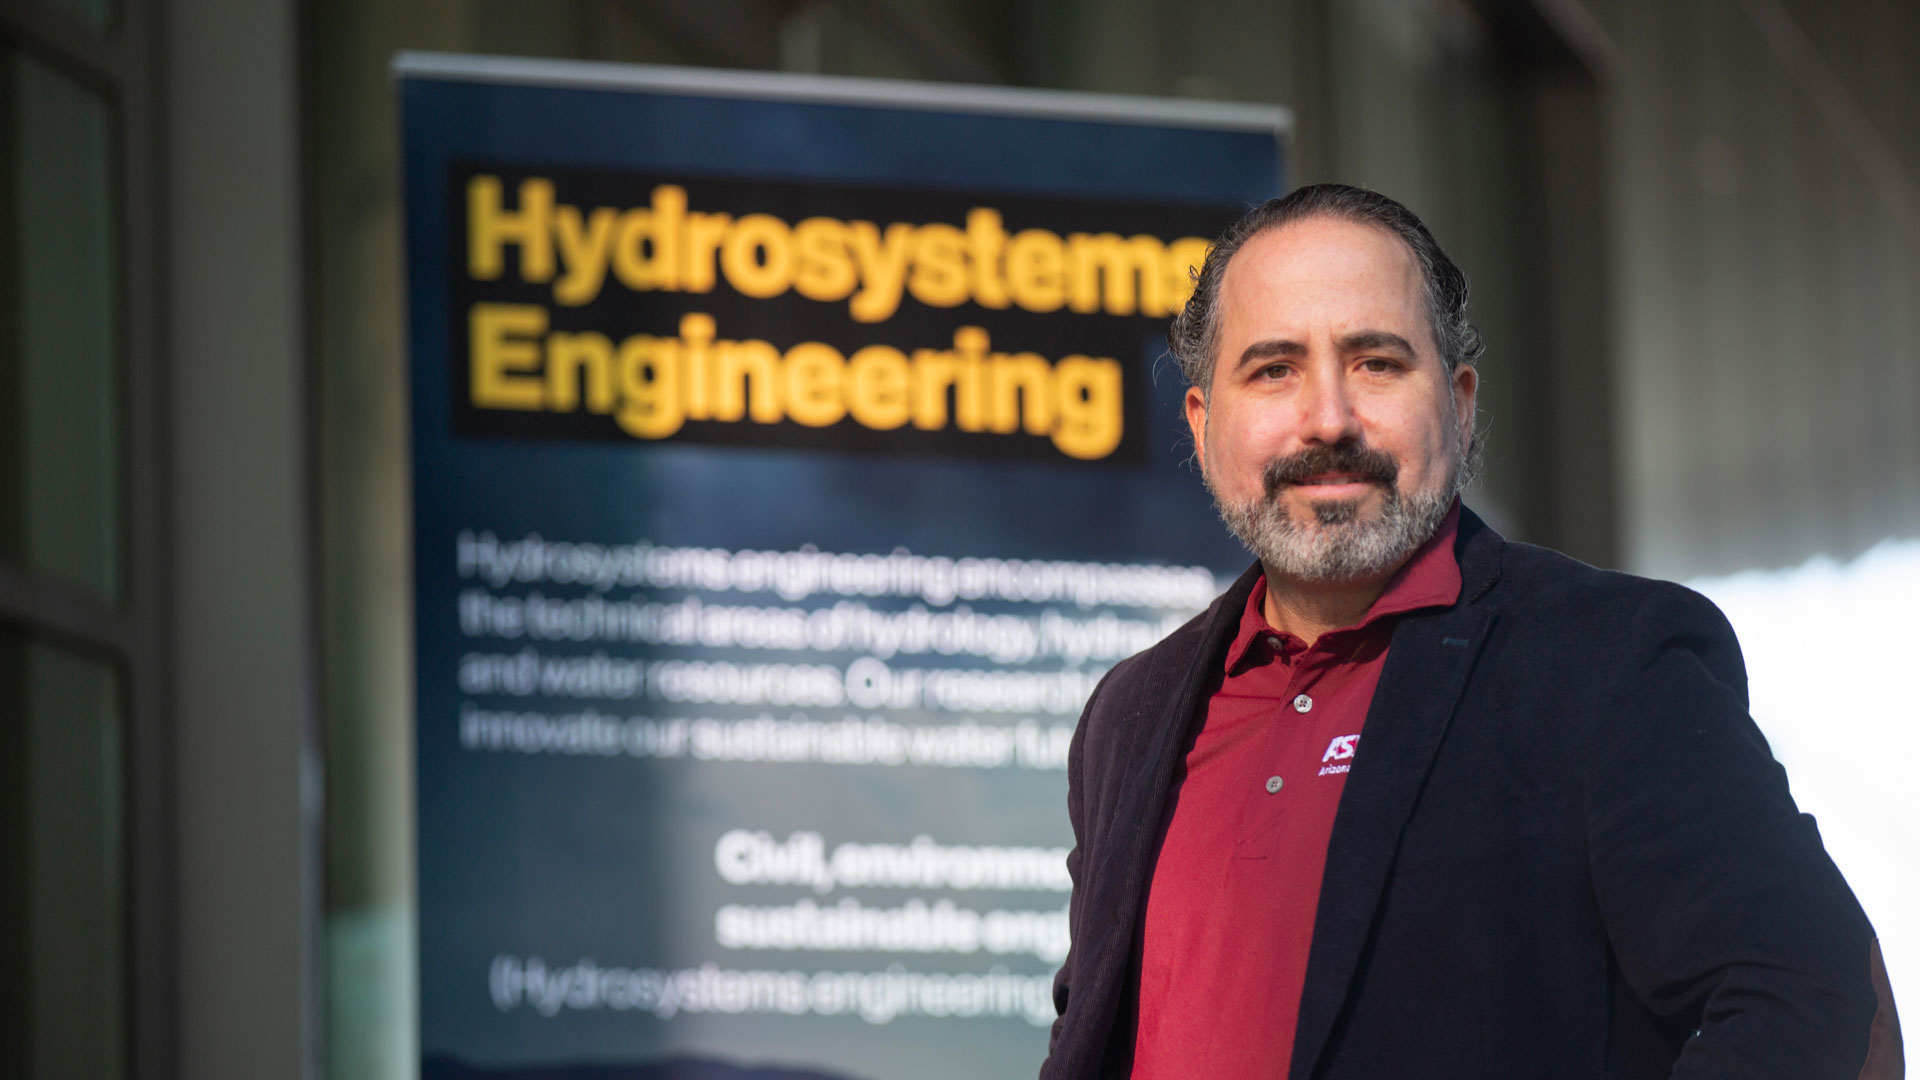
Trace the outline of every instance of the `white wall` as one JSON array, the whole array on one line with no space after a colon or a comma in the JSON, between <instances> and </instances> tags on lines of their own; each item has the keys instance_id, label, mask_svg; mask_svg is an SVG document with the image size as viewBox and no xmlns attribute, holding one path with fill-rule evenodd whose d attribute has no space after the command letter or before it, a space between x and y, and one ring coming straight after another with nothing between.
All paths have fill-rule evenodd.
<instances>
[{"instance_id":1,"label":"white wall","mask_svg":"<svg viewBox=\"0 0 1920 1080\"><path fill-rule=\"evenodd\" d=\"M1615 267L1618 458L1626 567L1673 578L1796 565L1815 554L1851 557L1886 539L1920 535L1920 171L1919 84L1912 78L1911 45L1920 38L1920 6L1909 4L1820 4L1795 0L1576 0L1612 37L1618 62L1609 79Z\"/></svg>"}]
</instances>

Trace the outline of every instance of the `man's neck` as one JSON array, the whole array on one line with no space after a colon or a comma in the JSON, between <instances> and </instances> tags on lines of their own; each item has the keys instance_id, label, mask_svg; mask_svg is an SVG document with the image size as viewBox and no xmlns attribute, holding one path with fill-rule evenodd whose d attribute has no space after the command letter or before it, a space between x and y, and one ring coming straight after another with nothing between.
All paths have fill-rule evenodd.
<instances>
[{"instance_id":1,"label":"man's neck","mask_svg":"<svg viewBox=\"0 0 1920 1080\"><path fill-rule=\"evenodd\" d=\"M1324 633L1358 624L1407 560L1403 560L1380 575L1361 580L1330 582L1305 582L1280 576L1270 568L1265 570L1267 588L1262 612L1270 625L1311 645Z\"/></svg>"}]
</instances>

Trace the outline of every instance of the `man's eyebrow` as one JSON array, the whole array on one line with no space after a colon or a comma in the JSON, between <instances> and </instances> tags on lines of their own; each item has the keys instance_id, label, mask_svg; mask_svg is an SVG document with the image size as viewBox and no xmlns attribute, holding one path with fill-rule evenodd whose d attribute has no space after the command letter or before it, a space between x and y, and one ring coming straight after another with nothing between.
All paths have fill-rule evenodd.
<instances>
[{"instance_id":1,"label":"man's eyebrow","mask_svg":"<svg viewBox=\"0 0 1920 1080\"><path fill-rule=\"evenodd\" d=\"M1279 358L1296 358L1306 355L1308 350L1303 343L1281 339L1269 339L1256 342L1244 349L1235 366L1240 367L1253 362Z\"/></svg>"},{"instance_id":2,"label":"man's eyebrow","mask_svg":"<svg viewBox=\"0 0 1920 1080\"><path fill-rule=\"evenodd\" d=\"M1410 342L1402 336L1386 331L1368 330L1354 333L1341 338L1338 343L1343 352L1358 352L1375 351L1398 352L1408 358L1415 357L1416 351Z\"/></svg>"}]
</instances>

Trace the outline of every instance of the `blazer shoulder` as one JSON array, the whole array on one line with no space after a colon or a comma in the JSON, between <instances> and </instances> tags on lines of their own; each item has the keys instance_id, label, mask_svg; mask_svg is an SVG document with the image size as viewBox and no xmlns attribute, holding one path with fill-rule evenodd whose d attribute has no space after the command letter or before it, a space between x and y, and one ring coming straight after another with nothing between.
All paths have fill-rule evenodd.
<instances>
[{"instance_id":1,"label":"blazer shoulder","mask_svg":"<svg viewBox=\"0 0 1920 1080\"><path fill-rule=\"evenodd\" d=\"M1101 680L1088 702L1087 717L1090 722L1118 711L1126 711L1127 704L1162 698L1174 692L1191 665L1199 661L1212 619L1217 616L1225 596L1153 645L1118 662Z\"/></svg>"},{"instance_id":2,"label":"blazer shoulder","mask_svg":"<svg viewBox=\"0 0 1920 1080\"><path fill-rule=\"evenodd\" d=\"M1510 541L1505 545L1503 574L1489 599L1496 599L1504 615L1552 638L1554 629L1578 634L1580 651L1628 662L1645 661L1675 648L1697 654L1718 680L1744 690L1745 671L1734 629L1719 608L1704 595L1679 583L1597 568L1550 549Z\"/></svg>"},{"instance_id":3,"label":"blazer shoulder","mask_svg":"<svg viewBox=\"0 0 1920 1080\"><path fill-rule=\"evenodd\" d=\"M1155 644L1117 663L1101 680L1087 702L1077 736L1088 763L1123 762L1141 751L1155 729L1177 714L1179 700L1197 666L1209 663L1223 632L1222 620L1231 620L1251 588L1249 575L1219 596L1208 607Z\"/></svg>"}]
</instances>

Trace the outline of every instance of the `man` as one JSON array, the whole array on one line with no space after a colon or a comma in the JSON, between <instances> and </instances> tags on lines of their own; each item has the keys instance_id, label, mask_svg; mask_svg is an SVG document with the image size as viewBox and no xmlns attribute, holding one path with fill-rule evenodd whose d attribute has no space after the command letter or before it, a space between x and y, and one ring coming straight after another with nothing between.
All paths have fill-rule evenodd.
<instances>
[{"instance_id":1,"label":"man","mask_svg":"<svg viewBox=\"0 0 1920 1080\"><path fill-rule=\"evenodd\" d=\"M1744 666L1731 629L1708 601L1680 587L1593 569L1544 549L1505 542L1457 501L1472 472L1478 339L1465 317L1466 281L1415 216L1389 198L1341 185L1315 185L1264 205L1227 230L1209 255L1169 340L1190 384L1185 403L1200 469L1227 525L1260 560L1208 612L1111 672L1088 702L1069 755L1073 948L1056 981L1057 1022L1042 1078L1433 1078L1854 1077L1861 1075L1878 1006L1869 974L1872 931L1746 713Z\"/></svg>"}]
</instances>

